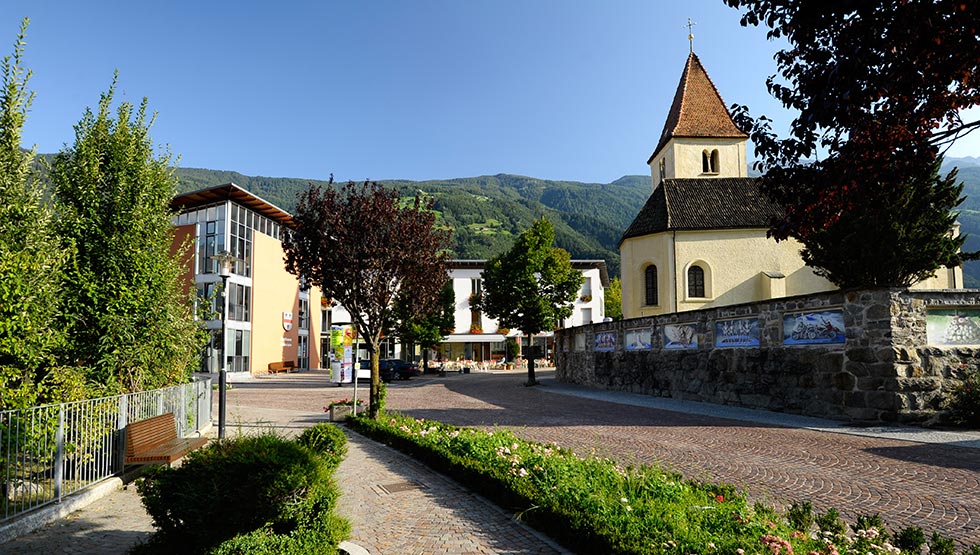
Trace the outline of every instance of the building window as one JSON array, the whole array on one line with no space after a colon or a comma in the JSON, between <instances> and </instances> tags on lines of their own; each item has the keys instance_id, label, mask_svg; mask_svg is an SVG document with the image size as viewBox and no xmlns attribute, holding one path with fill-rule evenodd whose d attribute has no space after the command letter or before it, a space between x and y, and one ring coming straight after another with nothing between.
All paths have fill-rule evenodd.
<instances>
[{"instance_id":1,"label":"building window","mask_svg":"<svg viewBox=\"0 0 980 555\"><path fill-rule=\"evenodd\" d=\"M229 319L231 320L247 322L250 321L250 298L251 288L247 286L234 283L228 283L228 301Z\"/></svg>"},{"instance_id":2,"label":"building window","mask_svg":"<svg viewBox=\"0 0 980 555\"><path fill-rule=\"evenodd\" d=\"M592 295L592 277L585 277L583 283L582 291L581 296L583 299L587 298L591 301Z\"/></svg>"},{"instance_id":3,"label":"building window","mask_svg":"<svg viewBox=\"0 0 980 555\"><path fill-rule=\"evenodd\" d=\"M695 298L705 298L705 276L704 269L696 265L692 265L688 270L688 297Z\"/></svg>"},{"instance_id":4,"label":"building window","mask_svg":"<svg viewBox=\"0 0 980 555\"><path fill-rule=\"evenodd\" d=\"M309 368L309 336L303 335L298 336L297 366L300 368Z\"/></svg>"},{"instance_id":5,"label":"building window","mask_svg":"<svg viewBox=\"0 0 980 555\"><path fill-rule=\"evenodd\" d=\"M650 265L645 270L644 280L645 286L645 306L658 306L658 292L657 267L654 265Z\"/></svg>"},{"instance_id":6,"label":"building window","mask_svg":"<svg viewBox=\"0 0 980 555\"><path fill-rule=\"evenodd\" d=\"M231 371L241 372L245 372L249 371L250 333L248 330L234 330L234 345L233 349L229 366Z\"/></svg>"},{"instance_id":7,"label":"building window","mask_svg":"<svg viewBox=\"0 0 980 555\"><path fill-rule=\"evenodd\" d=\"M223 218L198 223L197 228L198 254L197 258L198 264L198 273L202 274L217 273L217 262L212 257L218 252L224 250L224 223Z\"/></svg>"},{"instance_id":8,"label":"building window","mask_svg":"<svg viewBox=\"0 0 980 555\"><path fill-rule=\"evenodd\" d=\"M665 179L666 175L666 162L665 158L661 158L659 164L659 173L660 179L661 181Z\"/></svg>"},{"instance_id":9,"label":"building window","mask_svg":"<svg viewBox=\"0 0 980 555\"><path fill-rule=\"evenodd\" d=\"M706 149L702 151L702 173L719 173L719 151L716 149L710 151Z\"/></svg>"},{"instance_id":10,"label":"building window","mask_svg":"<svg viewBox=\"0 0 980 555\"><path fill-rule=\"evenodd\" d=\"M251 262L253 230L255 215L252 211L233 203L231 209L230 227L231 239L231 251L238 259L235 263L234 273L251 278Z\"/></svg>"},{"instance_id":11,"label":"building window","mask_svg":"<svg viewBox=\"0 0 980 555\"><path fill-rule=\"evenodd\" d=\"M309 299L299 298L298 328L302 330L308 330L310 325L310 320Z\"/></svg>"},{"instance_id":12,"label":"building window","mask_svg":"<svg viewBox=\"0 0 980 555\"><path fill-rule=\"evenodd\" d=\"M583 308L582 311L582 325L588 325L593 323L593 312L591 308Z\"/></svg>"}]
</instances>

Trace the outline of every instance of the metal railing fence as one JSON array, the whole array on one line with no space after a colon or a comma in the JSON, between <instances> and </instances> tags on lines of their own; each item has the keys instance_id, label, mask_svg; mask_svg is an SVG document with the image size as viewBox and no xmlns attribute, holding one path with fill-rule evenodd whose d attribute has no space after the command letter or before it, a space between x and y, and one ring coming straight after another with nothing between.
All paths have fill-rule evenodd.
<instances>
[{"instance_id":1,"label":"metal railing fence","mask_svg":"<svg viewBox=\"0 0 980 555\"><path fill-rule=\"evenodd\" d=\"M45 505L59 501L66 496L122 472L125 453L124 430L128 423L167 413L174 413L178 435L184 437L194 432L200 432L211 420L211 378L203 378L187 384L130 394L15 410L0 411L0 479L2 486L0 501L0 522Z\"/></svg>"}]
</instances>

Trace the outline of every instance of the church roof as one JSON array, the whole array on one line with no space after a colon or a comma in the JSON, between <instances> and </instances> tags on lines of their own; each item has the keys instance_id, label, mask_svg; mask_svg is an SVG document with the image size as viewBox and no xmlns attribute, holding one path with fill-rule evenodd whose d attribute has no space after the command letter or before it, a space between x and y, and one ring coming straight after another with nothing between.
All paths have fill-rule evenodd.
<instances>
[{"instance_id":1,"label":"church roof","mask_svg":"<svg viewBox=\"0 0 980 555\"><path fill-rule=\"evenodd\" d=\"M749 136L736 126L720 95L695 53L691 52L688 58L679 83L658 144L647 162L649 164L671 138L745 138Z\"/></svg>"},{"instance_id":2,"label":"church roof","mask_svg":"<svg viewBox=\"0 0 980 555\"><path fill-rule=\"evenodd\" d=\"M768 198L761 190L757 178L704 178L666 179L657 187L620 240L620 246L626 239L668 231L691 230L736 229L769 228L772 220L783 215L781 207Z\"/></svg>"}]
</instances>

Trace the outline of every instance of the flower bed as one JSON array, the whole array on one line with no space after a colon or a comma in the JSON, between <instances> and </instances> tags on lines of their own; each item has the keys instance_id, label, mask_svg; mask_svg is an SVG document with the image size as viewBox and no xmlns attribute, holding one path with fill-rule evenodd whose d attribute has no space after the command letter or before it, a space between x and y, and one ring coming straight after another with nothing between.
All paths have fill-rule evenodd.
<instances>
[{"instance_id":1,"label":"flower bed","mask_svg":"<svg viewBox=\"0 0 980 555\"><path fill-rule=\"evenodd\" d=\"M919 553L923 543L916 540L925 536L917 527L901 530L893 541L876 515L859 519L850 532L834 511L814 516L808 503L795 504L785 517L761 504L749 505L744 495L730 486L695 482L653 466L624 467L607 458L580 457L566 449L522 440L507 430L486 431L452 426L433 421L419 420L395 413L383 413L376 421L365 417L350 420L355 429L377 440L397 448L450 475L469 488L488 497L563 544L580 553L647 554L687 554L832 555L862 555L906 552ZM930 543L932 555L953 555L952 542L935 534ZM980 555L980 545L962 553Z\"/></svg>"}]
</instances>

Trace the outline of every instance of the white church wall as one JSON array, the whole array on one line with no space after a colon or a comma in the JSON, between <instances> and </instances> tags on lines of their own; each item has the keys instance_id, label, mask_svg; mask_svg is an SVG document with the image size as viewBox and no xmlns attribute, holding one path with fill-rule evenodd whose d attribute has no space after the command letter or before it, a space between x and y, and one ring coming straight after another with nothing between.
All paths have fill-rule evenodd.
<instances>
[{"instance_id":1,"label":"white church wall","mask_svg":"<svg viewBox=\"0 0 980 555\"><path fill-rule=\"evenodd\" d=\"M672 152L672 160L667 160L667 178L674 178L747 177L746 151L745 146L747 142L743 139L710 139L704 138L690 139L676 138L664 149ZM719 150L718 165L715 172L707 173L703 171L702 155L705 150L711 151L715 149Z\"/></svg>"}]
</instances>

